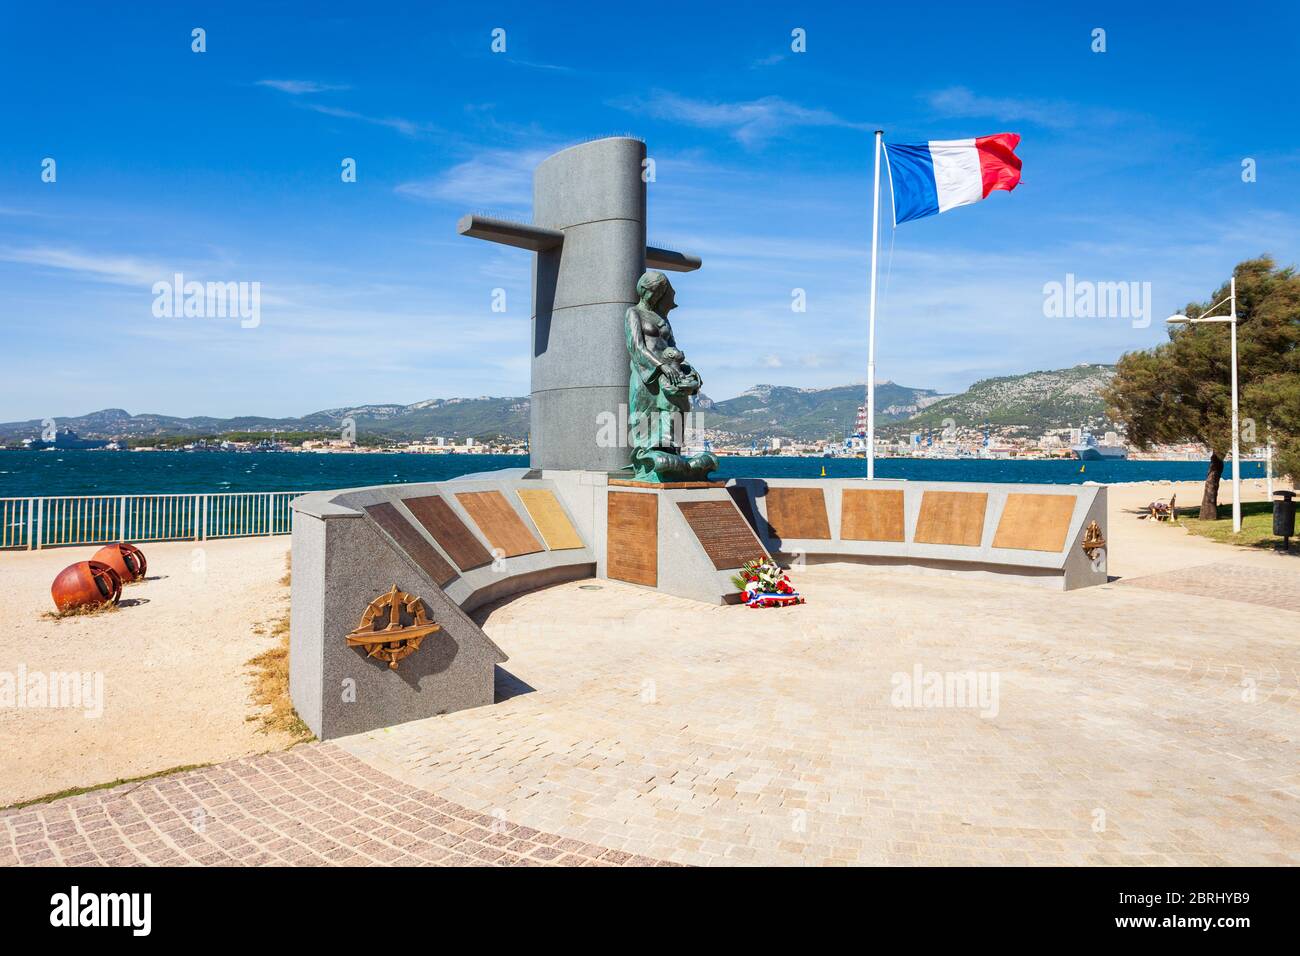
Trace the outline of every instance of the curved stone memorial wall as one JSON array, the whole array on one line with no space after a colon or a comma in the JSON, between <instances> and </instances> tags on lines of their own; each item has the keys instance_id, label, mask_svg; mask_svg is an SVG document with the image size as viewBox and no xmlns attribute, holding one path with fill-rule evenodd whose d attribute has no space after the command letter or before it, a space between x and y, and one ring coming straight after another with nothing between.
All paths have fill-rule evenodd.
<instances>
[{"instance_id":1,"label":"curved stone memorial wall","mask_svg":"<svg viewBox=\"0 0 1300 956\"><path fill-rule=\"evenodd\" d=\"M787 560L801 559L811 562L841 560L935 572L1015 579L1065 590L1107 582L1105 545L1084 547L1089 526L1095 522L1103 542L1106 534L1106 487L1095 485L1021 485L845 479L740 479L728 489L743 501L741 511L753 516L754 529L769 550Z\"/></svg>"},{"instance_id":2,"label":"curved stone memorial wall","mask_svg":"<svg viewBox=\"0 0 1300 956\"><path fill-rule=\"evenodd\" d=\"M325 739L494 702L494 668L507 658L470 616L474 609L525 590L595 576L714 604L737 599L731 576L745 561L770 554L791 562L849 561L937 573L993 577L1067 589L1105 582L1106 490L1100 486L989 485L898 481L759 479L662 485L610 480L606 473L587 471L526 472L520 469L433 483L385 486L309 494L294 500L290 689L296 709L317 737Z\"/></svg>"},{"instance_id":3,"label":"curved stone memorial wall","mask_svg":"<svg viewBox=\"0 0 1300 956\"><path fill-rule=\"evenodd\" d=\"M375 487L305 495L295 500L291 588L290 693L297 711L319 739L326 739L494 702L495 666L508 659L469 615L482 605L529 589L595 575L596 555L551 481L524 478L522 470L478 479ZM377 614L370 606L394 591L421 604L392 609L390 602ZM398 655L400 641L419 633L418 646ZM440 626L433 633L420 633L425 618ZM394 638L373 655L377 637ZM383 662L396 656L395 667Z\"/></svg>"}]
</instances>

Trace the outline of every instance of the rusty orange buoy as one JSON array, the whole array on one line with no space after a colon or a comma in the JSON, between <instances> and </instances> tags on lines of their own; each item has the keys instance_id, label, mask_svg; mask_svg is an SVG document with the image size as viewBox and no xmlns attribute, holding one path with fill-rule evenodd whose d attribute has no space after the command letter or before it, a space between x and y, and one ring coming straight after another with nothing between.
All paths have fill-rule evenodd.
<instances>
[{"instance_id":1,"label":"rusty orange buoy","mask_svg":"<svg viewBox=\"0 0 1300 956\"><path fill-rule=\"evenodd\" d=\"M52 597L59 611L66 612L78 607L117 603L121 596L122 580L119 574L109 565L97 560L77 562L67 567L56 576L51 588Z\"/></svg>"},{"instance_id":2,"label":"rusty orange buoy","mask_svg":"<svg viewBox=\"0 0 1300 956\"><path fill-rule=\"evenodd\" d=\"M147 561L142 551L131 543L116 542L104 546L92 556L91 560L107 564L117 572L124 584L143 579L147 570Z\"/></svg>"}]
</instances>

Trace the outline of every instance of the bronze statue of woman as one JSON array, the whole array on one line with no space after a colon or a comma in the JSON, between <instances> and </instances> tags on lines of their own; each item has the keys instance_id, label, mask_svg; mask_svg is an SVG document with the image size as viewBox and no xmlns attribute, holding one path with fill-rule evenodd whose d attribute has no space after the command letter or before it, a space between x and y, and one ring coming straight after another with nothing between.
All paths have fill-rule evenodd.
<instances>
[{"instance_id":1,"label":"bronze statue of woman","mask_svg":"<svg viewBox=\"0 0 1300 956\"><path fill-rule=\"evenodd\" d=\"M703 382L676 345L668 313L676 307L675 293L667 277L662 272L648 271L637 282L638 303L626 311L626 333L630 364L628 418L635 480L654 482L705 479L718 465L716 457L708 453L697 455L688 460L681 455L681 444L684 439L686 416L690 413L691 396L699 392Z\"/></svg>"}]
</instances>

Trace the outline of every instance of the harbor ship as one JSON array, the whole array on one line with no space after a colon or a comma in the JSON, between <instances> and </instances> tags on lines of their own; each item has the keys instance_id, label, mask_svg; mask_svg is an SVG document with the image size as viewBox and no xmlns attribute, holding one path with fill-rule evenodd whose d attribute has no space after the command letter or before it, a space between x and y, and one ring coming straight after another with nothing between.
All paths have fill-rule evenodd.
<instances>
[{"instance_id":1,"label":"harbor ship","mask_svg":"<svg viewBox=\"0 0 1300 956\"><path fill-rule=\"evenodd\" d=\"M1086 461L1107 460L1123 460L1127 458L1128 454L1126 447L1113 437L1113 433L1107 433L1107 443L1099 443L1091 433L1084 433L1079 443L1072 445L1070 449L1077 459Z\"/></svg>"}]
</instances>

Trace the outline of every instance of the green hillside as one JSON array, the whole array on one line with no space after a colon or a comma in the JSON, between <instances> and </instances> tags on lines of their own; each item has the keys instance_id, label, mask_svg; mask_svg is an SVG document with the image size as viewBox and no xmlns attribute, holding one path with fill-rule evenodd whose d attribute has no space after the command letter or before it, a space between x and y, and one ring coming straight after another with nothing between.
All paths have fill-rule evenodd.
<instances>
[{"instance_id":1,"label":"green hillside","mask_svg":"<svg viewBox=\"0 0 1300 956\"><path fill-rule=\"evenodd\" d=\"M1114 365L1087 364L1065 369L980 380L964 392L942 399L905 421L881 430L888 435L901 435L921 429L942 429L950 421L959 428L980 428L987 425L1026 435L1038 435L1047 429L1083 426L1094 429L1107 427L1101 390L1115 374Z\"/></svg>"}]
</instances>

